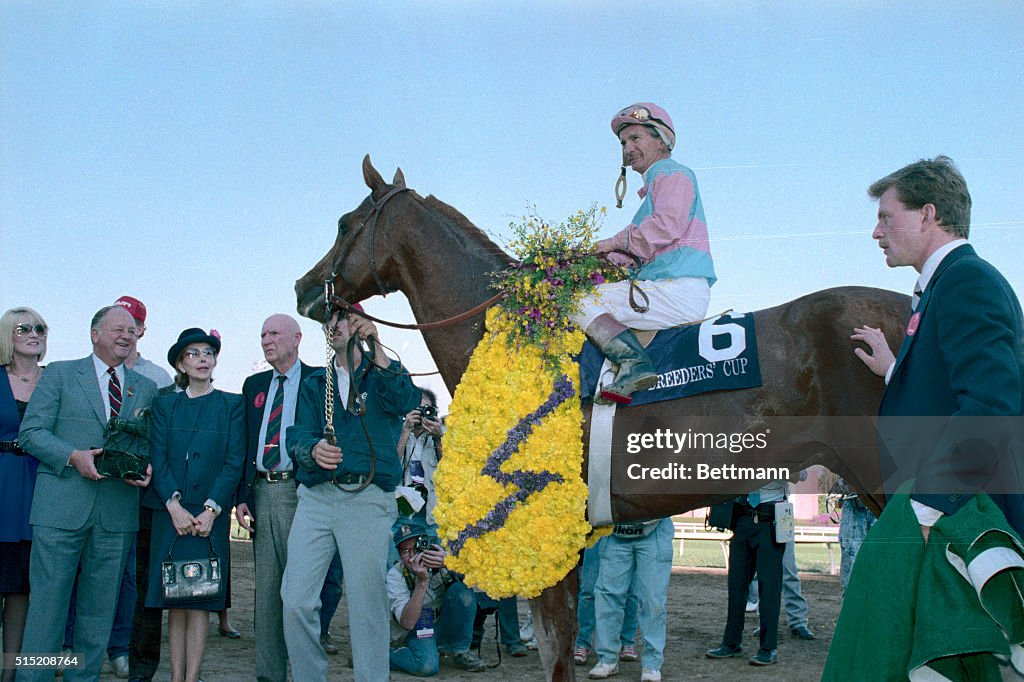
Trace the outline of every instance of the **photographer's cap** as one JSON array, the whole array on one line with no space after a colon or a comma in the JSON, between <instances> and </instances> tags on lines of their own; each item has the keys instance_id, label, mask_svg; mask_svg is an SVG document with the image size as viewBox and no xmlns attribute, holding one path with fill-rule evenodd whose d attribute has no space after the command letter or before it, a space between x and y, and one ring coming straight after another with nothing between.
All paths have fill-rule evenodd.
<instances>
[{"instance_id":1,"label":"photographer's cap","mask_svg":"<svg viewBox=\"0 0 1024 682\"><path fill-rule=\"evenodd\" d=\"M425 524L419 518L412 517L402 519L402 522L394 533L394 544L397 546L409 539L427 535Z\"/></svg>"}]
</instances>

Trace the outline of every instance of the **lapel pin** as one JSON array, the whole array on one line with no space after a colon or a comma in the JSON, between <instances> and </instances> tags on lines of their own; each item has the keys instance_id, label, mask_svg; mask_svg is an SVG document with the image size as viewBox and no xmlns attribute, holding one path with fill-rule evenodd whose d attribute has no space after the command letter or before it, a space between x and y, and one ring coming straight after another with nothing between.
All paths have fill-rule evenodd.
<instances>
[{"instance_id":1,"label":"lapel pin","mask_svg":"<svg viewBox=\"0 0 1024 682\"><path fill-rule=\"evenodd\" d=\"M906 334L908 336L914 336L919 326L921 314L920 312L915 312L910 319L907 327Z\"/></svg>"},{"instance_id":2,"label":"lapel pin","mask_svg":"<svg viewBox=\"0 0 1024 682\"><path fill-rule=\"evenodd\" d=\"M265 392L261 392L257 394L254 400L254 407L257 409L261 408L265 404L266 396Z\"/></svg>"}]
</instances>

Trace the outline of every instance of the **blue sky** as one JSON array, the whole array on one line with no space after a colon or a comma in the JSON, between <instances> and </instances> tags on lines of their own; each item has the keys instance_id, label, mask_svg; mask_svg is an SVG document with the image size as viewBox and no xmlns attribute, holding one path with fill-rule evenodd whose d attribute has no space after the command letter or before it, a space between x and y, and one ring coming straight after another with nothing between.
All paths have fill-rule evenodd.
<instances>
[{"instance_id":1,"label":"blue sky","mask_svg":"<svg viewBox=\"0 0 1024 682\"><path fill-rule=\"evenodd\" d=\"M144 355L162 363L167 349L185 326L216 327L225 337L217 383L234 391L260 358L258 331L267 314L295 311L293 284L331 246L337 219L366 196L359 163L367 152L386 179L401 165L410 187L445 200L499 240L530 204L552 221L595 202L609 207L605 236L627 223L638 203L635 173L624 209L612 208L620 149L607 124L614 111L639 100L656 101L674 117L679 141L674 157L697 171L718 272L710 309L757 310L830 285L861 284L910 291L916 276L910 269L888 270L870 236L876 208L864 191L872 181L911 161L945 152L958 161L975 199L971 240L1021 292L1024 178L1024 4L1013 2L690 2L684 3L538 2L260 2L44 3L8 0L0 4L0 263L5 274L0 306L31 305L51 323L49 360L79 357L88 353L88 321L94 311L124 293L139 297L150 309L149 331L140 346ZM417 334L384 331L384 338L416 372L432 368ZM368 309L387 318L412 319L400 295L371 301ZM303 359L322 364L324 346L315 324L304 321Z\"/></svg>"}]
</instances>

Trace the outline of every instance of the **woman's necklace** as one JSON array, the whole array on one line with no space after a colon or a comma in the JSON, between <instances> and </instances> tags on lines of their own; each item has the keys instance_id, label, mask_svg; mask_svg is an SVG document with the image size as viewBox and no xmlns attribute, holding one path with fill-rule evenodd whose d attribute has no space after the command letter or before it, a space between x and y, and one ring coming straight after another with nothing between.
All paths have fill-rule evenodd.
<instances>
[{"instance_id":1,"label":"woman's necklace","mask_svg":"<svg viewBox=\"0 0 1024 682\"><path fill-rule=\"evenodd\" d=\"M186 395L190 398L194 398L201 397L213 391L213 385L207 384L204 390L200 393L193 392L191 384L185 389Z\"/></svg>"},{"instance_id":2,"label":"woman's necklace","mask_svg":"<svg viewBox=\"0 0 1024 682\"><path fill-rule=\"evenodd\" d=\"M9 374L18 378L23 382L30 383L38 379L41 373L41 369L37 365L34 375L29 377L16 373L9 365L8 370Z\"/></svg>"}]
</instances>

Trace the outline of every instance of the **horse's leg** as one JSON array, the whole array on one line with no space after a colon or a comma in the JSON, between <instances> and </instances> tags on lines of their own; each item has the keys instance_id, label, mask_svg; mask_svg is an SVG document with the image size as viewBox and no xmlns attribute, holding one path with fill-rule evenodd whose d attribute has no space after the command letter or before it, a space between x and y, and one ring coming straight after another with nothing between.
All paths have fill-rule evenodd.
<instances>
[{"instance_id":1,"label":"horse's leg","mask_svg":"<svg viewBox=\"0 0 1024 682\"><path fill-rule=\"evenodd\" d=\"M529 601L542 664L546 675L553 682L563 682L575 680L575 667L572 655L574 642L577 630L576 611L578 582L576 570L571 570L559 583L546 589L537 597Z\"/></svg>"}]
</instances>

